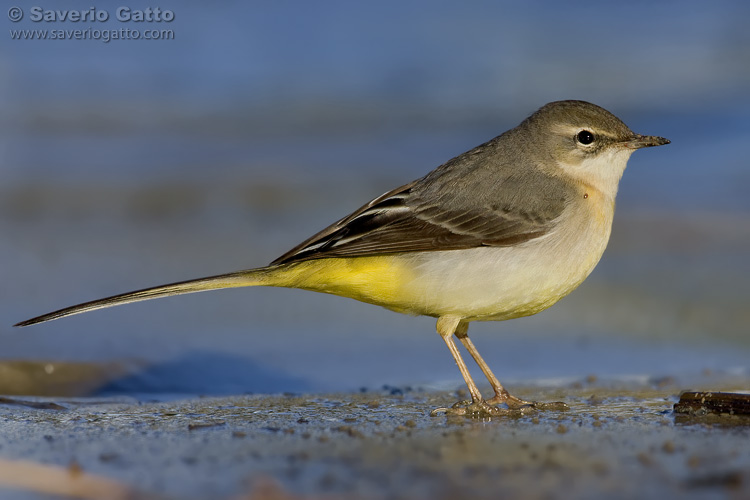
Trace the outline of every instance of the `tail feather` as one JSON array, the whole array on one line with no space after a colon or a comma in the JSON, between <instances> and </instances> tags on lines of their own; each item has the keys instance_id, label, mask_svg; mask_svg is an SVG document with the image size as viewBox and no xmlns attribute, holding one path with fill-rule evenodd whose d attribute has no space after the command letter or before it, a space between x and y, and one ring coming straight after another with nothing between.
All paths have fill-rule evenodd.
<instances>
[{"instance_id":1,"label":"tail feather","mask_svg":"<svg viewBox=\"0 0 750 500\"><path fill-rule=\"evenodd\" d=\"M87 302L58 310L17 323L14 327L24 327L98 309L147 300L176 295L226 288L263 285L268 283L272 268L260 268L173 283L129 292Z\"/></svg>"}]
</instances>

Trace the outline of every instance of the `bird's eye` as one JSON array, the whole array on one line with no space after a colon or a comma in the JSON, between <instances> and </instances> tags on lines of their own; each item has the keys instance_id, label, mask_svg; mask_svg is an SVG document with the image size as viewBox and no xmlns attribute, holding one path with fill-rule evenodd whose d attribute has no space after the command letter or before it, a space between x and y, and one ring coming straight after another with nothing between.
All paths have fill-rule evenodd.
<instances>
[{"instance_id":1,"label":"bird's eye","mask_svg":"<svg viewBox=\"0 0 750 500\"><path fill-rule=\"evenodd\" d=\"M582 130L577 134L576 138L579 143L585 145L589 145L593 143L595 139L595 137L593 133L587 130Z\"/></svg>"}]
</instances>

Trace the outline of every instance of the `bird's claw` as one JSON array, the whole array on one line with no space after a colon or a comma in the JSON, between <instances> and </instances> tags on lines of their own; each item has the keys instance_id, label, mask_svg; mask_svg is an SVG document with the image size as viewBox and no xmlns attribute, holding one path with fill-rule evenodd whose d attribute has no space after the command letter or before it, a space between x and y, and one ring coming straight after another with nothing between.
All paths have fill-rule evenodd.
<instances>
[{"instance_id":1,"label":"bird's claw","mask_svg":"<svg viewBox=\"0 0 750 500\"><path fill-rule=\"evenodd\" d=\"M448 408L437 408L431 411L430 416L438 416L442 414L450 416L465 416L473 418L485 418L499 416L519 417L535 413L537 411L565 411L569 410L568 405L563 402L553 402L549 403L541 402L528 402L512 396L506 397L502 397L499 402L497 396L487 400L460 401ZM504 403L506 407L501 407L497 405Z\"/></svg>"}]
</instances>

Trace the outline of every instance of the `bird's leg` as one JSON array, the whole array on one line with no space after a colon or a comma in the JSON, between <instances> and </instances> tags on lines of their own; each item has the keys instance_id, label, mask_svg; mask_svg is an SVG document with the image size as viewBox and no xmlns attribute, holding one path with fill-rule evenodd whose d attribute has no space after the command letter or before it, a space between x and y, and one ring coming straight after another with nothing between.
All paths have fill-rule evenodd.
<instances>
[{"instance_id":1,"label":"bird's leg","mask_svg":"<svg viewBox=\"0 0 750 500\"><path fill-rule=\"evenodd\" d=\"M472 399L472 403L478 403L483 402L483 398L471 376L465 363L453 340L453 336L461 326L460 318L449 316L441 316L437 322L437 332L441 335L452 355L465 381ZM464 331L468 328L464 327Z\"/></svg>"},{"instance_id":2,"label":"bird's leg","mask_svg":"<svg viewBox=\"0 0 750 500\"><path fill-rule=\"evenodd\" d=\"M490 383L494 391L495 396L487 400L487 404L494 405L503 403L507 404L509 408L517 408L528 405L534 404L524 400L510 394L502 385L491 370L488 365L483 359L468 335L468 323L461 323L456 330L455 335L456 335L480 368Z\"/></svg>"},{"instance_id":3,"label":"bird's leg","mask_svg":"<svg viewBox=\"0 0 750 500\"><path fill-rule=\"evenodd\" d=\"M537 404L532 404L510 395L502 386L481 357L467 335L468 323L462 321L460 317L448 316L440 316L437 322L437 330L447 345L465 381L472 399L470 403L464 402L457 403L450 408L439 408L432 411L431 415L435 416L443 413L451 415L463 415L480 418L497 416L522 415L539 408ZM458 337L470 353L485 374L495 390L495 396L489 401L484 400L467 367L453 339L453 334ZM508 404L508 409L500 408L495 405L502 402Z\"/></svg>"}]
</instances>

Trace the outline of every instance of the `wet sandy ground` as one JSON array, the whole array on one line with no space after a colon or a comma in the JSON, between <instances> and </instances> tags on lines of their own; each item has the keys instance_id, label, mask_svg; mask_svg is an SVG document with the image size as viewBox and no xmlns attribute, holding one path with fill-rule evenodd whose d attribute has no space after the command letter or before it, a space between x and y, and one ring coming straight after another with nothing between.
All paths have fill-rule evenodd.
<instances>
[{"instance_id":1,"label":"wet sandy ground","mask_svg":"<svg viewBox=\"0 0 750 500\"><path fill-rule=\"evenodd\" d=\"M17 398L0 405L0 459L13 463L54 465L69 480L114 480L92 497L78 489L78 497L143 498L474 498L748 498L750 491L750 420L738 417L688 418L676 416L672 410L680 392L687 389L744 390L750 388L750 377L704 374L703 379L687 382L669 378L631 382L599 381L594 377L562 385L538 384L514 389L519 397L569 403L569 412L537 412L529 415L478 420L464 417L429 416L431 409L452 404L458 395L405 387L355 393L197 398L167 402L140 402L126 398L105 399ZM8 479L0 473L0 497L14 499L51 498L35 492L46 473L35 471L39 476L24 484L20 473Z\"/></svg>"}]
</instances>

